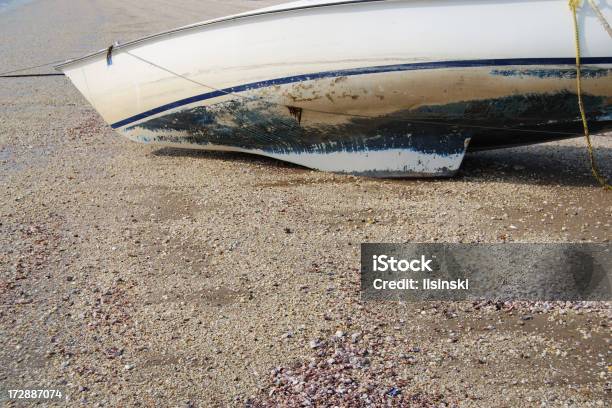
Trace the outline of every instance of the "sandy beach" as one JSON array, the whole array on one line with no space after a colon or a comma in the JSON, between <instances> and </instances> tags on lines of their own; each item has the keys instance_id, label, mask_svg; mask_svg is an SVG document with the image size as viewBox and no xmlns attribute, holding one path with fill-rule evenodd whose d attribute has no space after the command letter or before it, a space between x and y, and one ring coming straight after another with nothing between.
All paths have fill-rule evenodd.
<instances>
[{"instance_id":1,"label":"sandy beach","mask_svg":"<svg viewBox=\"0 0 612 408\"><path fill-rule=\"evenodd\" d=\"M122 139L108 127L65 77L0 80L0 390L33 387L65 389L69 406L301 406L307 393L317 406L440 406L485 407L541 406L602 407L611 404L610 303L427 303L409 304L362 302L359 295L360 243L373 242L610 242L612 220L612 196L597 185L591 175L583 139L468 155L458 178L435 180L379 180L317 172L272 160L243 154L202 152L140 145ZM38 0L0 12L0 71L75 57L123 41L202 20L275 4L283 1L211 0L148 1L120 0ZM602 173L612 175L612 136L594 138Z\"/></svg>"}]
</instances>

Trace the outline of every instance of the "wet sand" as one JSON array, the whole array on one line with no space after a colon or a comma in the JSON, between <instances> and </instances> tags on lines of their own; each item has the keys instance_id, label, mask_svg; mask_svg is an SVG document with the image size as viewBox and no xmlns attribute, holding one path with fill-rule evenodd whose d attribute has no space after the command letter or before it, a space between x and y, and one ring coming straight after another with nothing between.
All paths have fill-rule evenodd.
<instances>
[{"instance_id":1,"label":"wet sand","mask_svg":"<svg viewBox=\"0 0 612 408\"><path fill-rule=\"evenodd\" d=\"M365 303L359 300L359 244L363 242L609 242L612 199L591 178L582 139L468 156L459 177L446 180L377 180L321 173L262 158L239 154L198 152L138 145L122 139L109 129L65 78L1 80L0 95L0 388L57 387L67 390L70 406L288 406L304 400L312 388L320 406L334 402L341 405L389 402L397 405L520 406L605 406L610 404L610 304L488 304L456 303L399 304ZM276 3L272 1L177 1L169 8L166 1L35 1L0 14L0 70L81 55L120 39L124 41L196 21ZM612 141L609 135L595 138L602 171L612 175Z\"/></svg>"}]
</instances>

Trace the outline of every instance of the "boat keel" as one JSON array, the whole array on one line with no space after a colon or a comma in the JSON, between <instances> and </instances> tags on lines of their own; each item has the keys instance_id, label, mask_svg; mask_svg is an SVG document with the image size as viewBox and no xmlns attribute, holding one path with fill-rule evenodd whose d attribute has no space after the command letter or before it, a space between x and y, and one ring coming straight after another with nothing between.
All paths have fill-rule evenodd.
<instances>
[{"instance_id":1,"label":"boat keel","mask_svg":"<svg viewBox=\"0 0 612 408\"><path fill-rule=\"evenodd\" d=\"M453 177L459 169L463 160L470 138L461 138L461 136L455 136L458 142L462 140L464 148L459 150L455 149L449 150L448 141L440 142L438 147L427 151L420 151L412 149L398 149L351 151L345 151L325 153L267 154L267 156L313 169L329 172L349 174L368 177L385 178L396 178Z\"/></svg>"}]
</instances>

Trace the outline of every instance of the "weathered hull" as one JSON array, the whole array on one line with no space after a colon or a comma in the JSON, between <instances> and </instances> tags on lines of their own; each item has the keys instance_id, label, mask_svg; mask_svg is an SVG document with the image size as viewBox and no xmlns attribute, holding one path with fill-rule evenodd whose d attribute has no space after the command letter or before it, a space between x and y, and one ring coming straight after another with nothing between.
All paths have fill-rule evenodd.
<instances>
[{"instance_id":1,"label":"weathered hull","mask_svg":"<svg viewBox=\"0 0 612 408\"><path fill-rule=\"evenodd\" d=\"M575 85L571 29L566 1L502 2L490 1L492 8L481 2L459 4L442 0L430 2L369 2L291 11L213 23L126 46L125 51L117 51L110 66L101 55L61 67L116 131L135 141L214 150L231 150L264 155L320 170L384 177L450 176L458 170L467 149L489 149L573 137L581 132ZM595 132L610 129L612 118L612 57L607 56L609 38L589 17L583 83L587 115ZM427 16L433 26L440 22L439 13L454 13L463 22L432 39L424 37L423 44L397 44L397 37L410 39L430 26L420 21ZM341 36L332 45L325 44L325 33L335 33L339 17L346 27L358 27L368 12L372 18L385 17L388 24L364 35L353 28L350 36ZM473 34L465 16L481 21L496 19L501 34L482 40L479 49L465 43ZM531 43L543 26L531 13L546 11L547 17L561 20L544 29L556 31L555 38L544 37L537 47ZM507 24L508 12L522 13L521 23ZM305 28L316 24L323 34L304 36ZM216 38L225 38L229 51L214 45ZM496 45L505 46L512 39L514 48L493 51ZM287 40L277 39L278 28L284 29ZM455 42L456 47L441 48L444 41ZM258 53L253 53L250 47L258 47Z\"/></svg>"}]
</instances>

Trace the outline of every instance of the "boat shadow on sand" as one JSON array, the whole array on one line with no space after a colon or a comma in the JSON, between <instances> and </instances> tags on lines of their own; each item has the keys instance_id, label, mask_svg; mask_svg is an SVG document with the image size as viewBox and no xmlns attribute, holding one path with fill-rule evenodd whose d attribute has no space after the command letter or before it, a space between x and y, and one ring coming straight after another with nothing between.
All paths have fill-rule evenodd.
<instances>
[{"instance_id":1,"label":"boat shadow on sand","mask_svg":"<svg viewBox=\"0 0 612 408\"><path fill-rule=\"evenodd\" d=\"M598 186L591 173L586 147L582 145L578 146L559 145L554 143L527 146L490 151L468 152L457 175L451 179L464 180L472 182L503 182L513 184L553 185L586 187ZM186 157L212 160L231 161L248 164L257 164L270 167L270 171L277 171L297 173L309 173L315 171L298 165L262 156L235 152L221 152L165 147L153 151L151 155L159 157ZM612 173L612 148L599 146L595 138L595 152L600 171L609 178ZM410 183L416 180L434 182L441 179L432 178L426 179L400 179L381 179L401 183Z\"/></svg>"}]
</instances>

